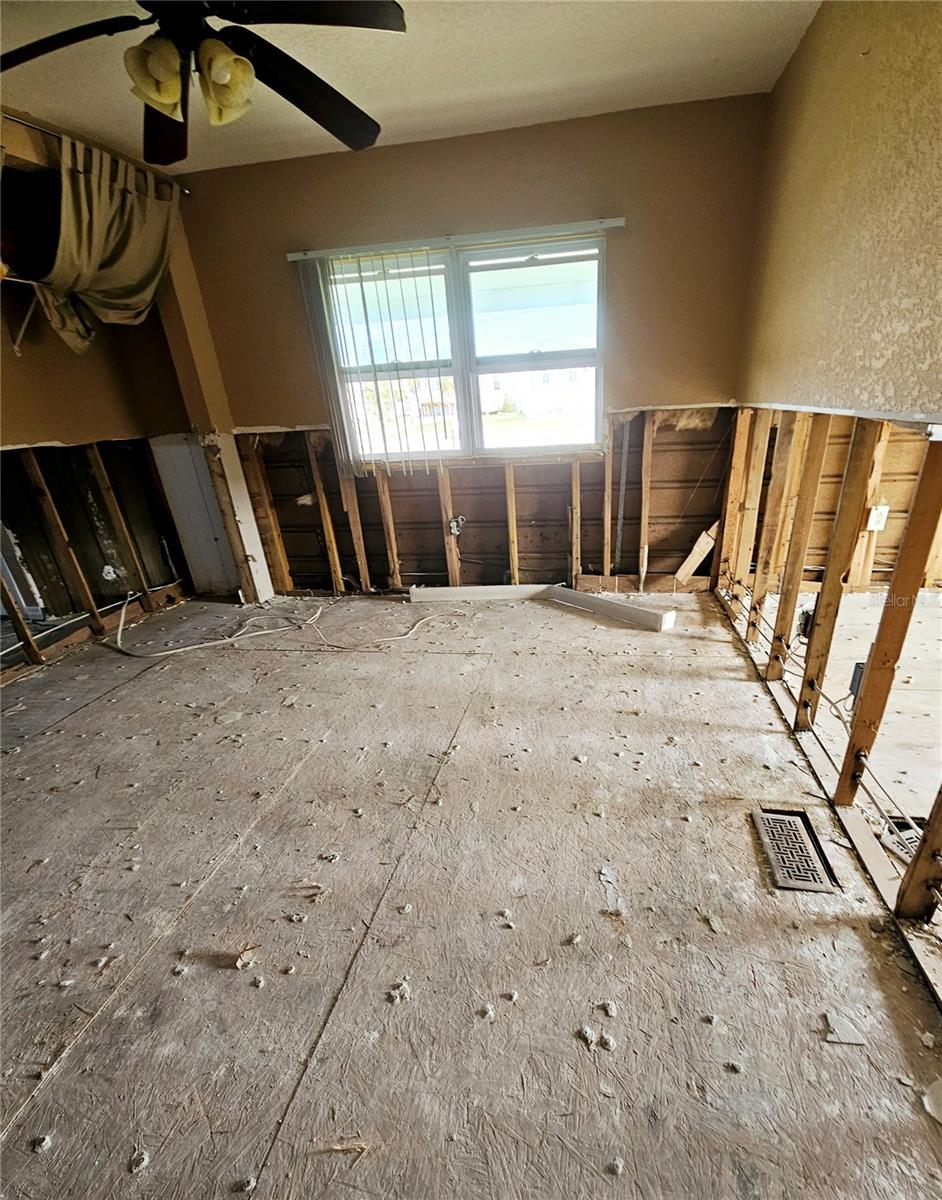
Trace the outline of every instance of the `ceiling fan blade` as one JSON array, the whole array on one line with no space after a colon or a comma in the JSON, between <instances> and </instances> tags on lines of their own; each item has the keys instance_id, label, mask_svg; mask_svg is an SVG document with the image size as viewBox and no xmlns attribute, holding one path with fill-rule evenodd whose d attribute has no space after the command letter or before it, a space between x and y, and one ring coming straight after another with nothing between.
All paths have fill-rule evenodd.
<instances>
[{"instance_id":1,"label":"ceiling fan blade","mask_svg":"<svg viewBox=\"0 0 942 1200\"><path fill-rule=\"evenodd\" d=\"M353 150L364 149L374 144L380 132L380 125L335 89L290 56L248 29L229 27L219 32L218 37L236 53L248 59L253 65L257 78Z\"/></svg>"},{"instance_id":2,"label":"ceiling fan blade","mask_svg":"<svg viewBox=\"0 0 942 1200\"><path fill-rule=\"evenodd\" d=\"M186 159L188 151L188 107L190 84L190 57L188 53L181 55L181 80L182 88L180 108L183 120L178 122L148 104L144 104L143 157L146 163L157 165L171 165Z\"/></svg>"},{"instance_id":3,"label":"ceiling fan blade","mask_svg":"<svg viewBox=\"0 0 942 1200\"><path fill-rule=\"evenodd\" d=\"M139 18L131 16L118 16L89 23L42 38L0 55L0 73L49 53L100 36L109 36L141 27L153 23L153 18Z\"/></svg>"},{"instance_id":4,"label":"ceiling fan blade","mask_svg":"<svg viewBox=\"0 0 942 1200\"><path fill-rule=\"evenodd\" d=\"M209 7L212 15L241 24L286 23L356 27L405 32L405 19L401 5L391 0L302 0L283 2L279 0L210 0Z\"/></svg>"}]
</instances>

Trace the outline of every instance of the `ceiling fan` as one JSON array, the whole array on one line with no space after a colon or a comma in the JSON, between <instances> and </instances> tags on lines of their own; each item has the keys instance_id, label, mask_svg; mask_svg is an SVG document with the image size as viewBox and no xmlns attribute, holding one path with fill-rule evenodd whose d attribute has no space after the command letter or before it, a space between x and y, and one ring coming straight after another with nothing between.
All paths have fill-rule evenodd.
<instances>
[{"instance_id":1,"label":"ceiling fan","mask_svg":"<svg viewBox=\"0 0 942 1200\"><path fill-rule=\"evenodd\" d=\"M139 5L149 17L118 16L88 23L35 41L0 55L0 73L56 50L100 36L108 36L155 24L158 31L125 53L125 64L134 85L131 92L144 102L144 158L148 163L170 165L186 158L190 75L194 60L211 124L225 124L243 115L251 105L251 88L256 77L350 148L358 151L374 144L380 132L379 124L334 88L282 50L243 26L262 23L346 26L405 32L405 22L401 4L382 0L188 0L157 0ZM237 23L217 30L208 24L209 17Z\"/></svg>"}]
</instances>

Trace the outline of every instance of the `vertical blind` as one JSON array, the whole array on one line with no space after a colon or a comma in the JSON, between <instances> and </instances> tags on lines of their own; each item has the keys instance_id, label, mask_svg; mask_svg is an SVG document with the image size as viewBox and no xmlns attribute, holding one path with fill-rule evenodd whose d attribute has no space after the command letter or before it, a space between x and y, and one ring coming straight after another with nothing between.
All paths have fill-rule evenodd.
<instances>
[{"instance_id":1,"label":"vertical blind","mask_svg":"<svg viewBox=\"0 0 942 1200\"><path fill-rule=\"evenodd\" d=\"M382 463L388 467L395 464L407 472L440 464L443 453L460 449L457 405L448 314L446 256L422 249L325 257L300 264L334 431L338 466L346 475Z\"/></svg>"}]
</instances>

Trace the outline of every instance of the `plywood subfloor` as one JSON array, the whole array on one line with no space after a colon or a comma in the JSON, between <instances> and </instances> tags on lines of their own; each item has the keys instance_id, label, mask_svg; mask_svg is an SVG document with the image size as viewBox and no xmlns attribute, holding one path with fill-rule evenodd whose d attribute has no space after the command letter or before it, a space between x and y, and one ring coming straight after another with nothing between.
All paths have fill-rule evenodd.
<instances>
[{"instance_id":1,"label":"plywood subfloor","mask_svg":"<svg viewBox=\"0 0 942 1200\"><path fill-rule=\"evenodd\" d=\"M677 630L649 635L543 602L461 604L421 626L410 639L352 651L327 648L312 626L162 660L127 660L92 646L6 689L3 990L4 1180L10 1200L220 1199L256 1179L255 1195L276 1198L522 1198L896 1197L939 1192L942 1140L920 1097L942 1068L924 1033L942 1043L942 1022L833 821L802 760L709 596L651 597L680 610ZM772 891L747 814L764 804L807 805L843 886L833 895ZM336 647L402 634L422 612L394 601L348 600L327 609L318 629ZM150 651L232 628L234 610L193 604L140 625L130 637ZM822 1013L843 1012L863 1034L865 1046L826 1043ZM576 1034L583 1025L613 1038L613 1049L589 1049ZM276 609L310 616L316 605L293 600ZM396 1005L387 997L402 980L411 996ZM255 965L234 968L244 946Z\"/></svg>"}]
</instances>

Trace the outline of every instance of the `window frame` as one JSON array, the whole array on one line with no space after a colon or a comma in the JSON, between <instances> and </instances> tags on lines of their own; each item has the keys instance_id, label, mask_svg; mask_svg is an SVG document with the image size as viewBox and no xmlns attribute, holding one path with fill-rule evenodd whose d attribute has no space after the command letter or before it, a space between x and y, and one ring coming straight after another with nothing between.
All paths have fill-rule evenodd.
<instances>
[{"instance_id":1,"label":"window frame","mask_svg":"<svg viewBox=\"0 0 942 1200\"><path fill-rule=\"evenodd\" d=\"M491 247L470 247L451 251L456 279L458 306L457 320L462 332L462 350L461 374L464 386L470 393L466 399L472 447L465 451L461 421L462 404L457 362L455 366L456 392L459 398L459 429L462 435L462 454L472 457L494 457L499 458L561 454L601 449L602 439L603 403L602 362L603 358L605 237L597 236L550 240L522 239L518 242ZM594 261L597 265L596 290L596 343L593 349L527 352L522 354L477 356L475 344L473 304L471 290L471 263L495 259L493 265L477 267L479 271L496 270L508 267L539 268L541 255L567 254L567 261ZM479 380L482 375L509 374L594 367L595 385L594 438L591 442L489 448L485 446ZM449 305L449 324L454 357L454 333ZM521 259L519 263L507 262L512 258Z\"/></svg>"},{"instance_id":2,"label":"window frame","mask_svg":"<svg viewBox=\"0 0 942 1200\"><path fill-rule=\"evenodd\" d=\"M415 265L419 268L430 259L444 266L445 300L451 358L394 361L381 365L347 367L337 360L337 324L332 318L327 295L322 316L312 315L312 329L327 338L341 391L337 412L346 427L356 424L356 413L344 383L363 384L439 375L453 377L459 446L435 452L442 461L489 459L553 458L602 449L604 420L605 230L625 227L624 218L610 218L568 225L444 237L426 240L297 252L286 256L303 267L307 260L359 258L363 268L375 256L422 256ZM515 355L476 356L471 289L472 264L494 260L494 267L480 266L478 270L539 264L538 255L556 256L564 253L574 261L596 261L596 335L594 349L536 351ZM594 438L586 442L485 447L479 376L582 368L593 368L595 385ZM384 452L389 462L406 462L428 451L416 449L408 452ZM505 261L516 258L520 264Z\"/></svg>"}]
</instances>

